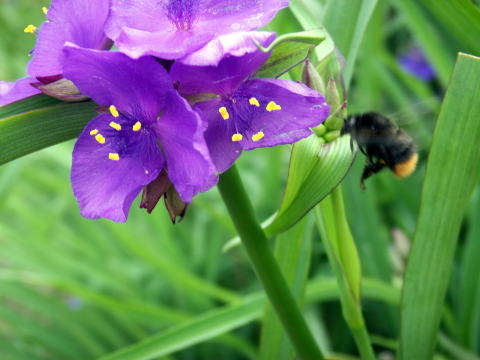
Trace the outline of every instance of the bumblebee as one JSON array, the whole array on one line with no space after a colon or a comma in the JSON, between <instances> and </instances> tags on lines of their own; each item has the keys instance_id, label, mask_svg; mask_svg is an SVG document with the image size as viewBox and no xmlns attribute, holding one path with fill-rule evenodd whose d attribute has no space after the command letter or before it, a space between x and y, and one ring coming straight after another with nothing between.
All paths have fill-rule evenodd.
<instances>
[{"instance_id":1,"label":"bumblebee","mask_svg":"<svg viewBox=\"0 0 480 360\"><path fill-rule=\"evenodd\" d=\"M361 152L366 156L367 160L360 180L362 189L365 189L364 181L369 177L387 167L399 178L404 178L413 173L417 165L418 157L416 146L413 140L407 133L402 130L390 119L378 113L372 112L351 116L347 118L341 131L341 134L350 134L351 140L357 143ZM351 143L352 148L353 150L353 143Z\"/></svg>"}]
</instances>

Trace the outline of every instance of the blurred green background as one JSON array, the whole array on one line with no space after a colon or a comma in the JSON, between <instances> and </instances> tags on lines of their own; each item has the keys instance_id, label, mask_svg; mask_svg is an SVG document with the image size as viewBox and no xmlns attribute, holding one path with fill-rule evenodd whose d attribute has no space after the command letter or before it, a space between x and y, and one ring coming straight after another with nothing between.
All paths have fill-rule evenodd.
<instances>
[{"instance_id":1,"label":"blurred green background","mask_svg":"<svg viewBox=\"0 0 480 360\"><path fill-rule=\"evenodd\" d=\"M222 247L236 234L216 188L196 197L182 224L172 225L161 202L151 216L134 204L127 225L102 220L94 221L81 218L70 187L69 174L73 141L29 155L0 168L0 359L93 359L138 341L205 312L236 301L261 289L240 246L223 253ZM424 7L422 19L444 36L445 45L441 52L429 48L429 58L440 71L437 80L426 82L409 75L400 68L396 58L416 44L424 45L426 35L417 20L419 15L399 1L380 1L372 17L362 42L348 99L350 113L374 110L391 116L414 137L419 146L420 160L417 172L408 179L399 180L386 171L368 180L366 192L359 191L359 179L364 160L360 155L344 183L345 198L349 220L361 256L364 275L369 279L377 279L398 288L418 212L423 174L434 122L446 83L444 73L449 71L457 50L470 50L453 34L449 34L441 25L444 18ZM445 358L456 358L448 341L477 353L480 349L480 263L474 259L480 250L480 197L475 196L463 226L441 332L446 337L437 353ZM22 76L36 37L22 32L27 24L40 25L44 18L41 7L49 5L47 0L1 0L0 5L0 79L12 81ZM264 220L276 211L281 198L288 166L289 146L245 152L239 161L239 167L260 220ZM185 349L163 358L174 359L251 359L256 357L261 323L256 322L202 344ZM355 346L342 318L338 299L307 304L307 318L322 346L331 352L355 355ZM364 303L365 317L378 349L387 360L395 353L390 340L398 336L398 307L367 299ZM314 244L309 277L333 278L317 232L313 231ZM279 14L270 27L280 32L301 31L299 20L289 8ZM293 2L310 8L314 18L333 27L342 25L334 19L323 19L327 1Z\"/></svg>"}]
</instances>

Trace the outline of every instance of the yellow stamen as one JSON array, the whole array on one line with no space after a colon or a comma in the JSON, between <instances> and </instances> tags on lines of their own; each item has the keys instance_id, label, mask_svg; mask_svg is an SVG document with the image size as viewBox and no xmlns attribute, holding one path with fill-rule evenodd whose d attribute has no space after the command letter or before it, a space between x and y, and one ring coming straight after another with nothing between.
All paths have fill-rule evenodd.
<instances>
[{"instance_id":1,"label":"yellow stamen","mask_svg":"<svg viewBox=\"0 0 480 360\"><path fill-rule=\"evenodd\" d=\"M118 153L109 153L108 157L109 157L110 160L116 161L120 160L120 157Z\"/></svg>"},{"instance_id":2,"label":"yellow stamen","mask_svg":"<svg viewBox=\"0 0 480 360\"><path fill-rule=\"evenodd\" d=\"M220 109L219 107L219 112L224 120L228 120L230 116L229 115L228 111L226 107L221 107Z\"/></svg>"},{"instance_id":3,"label":"yellow stamen","mask_svg":"<svg viewBox=\"0 0 480 360\"><path fill-rule=\"evenodd\" d=\"M92 135L93 136L98 134L99 130L98 129L94 129L90 131L90 135Z\"/></svg>"},{"instance_id":4,"label":"yellow stamen","mask_svg":"<svg viewBox=\"0 0 480 360\"><path fill-rule=\"evenodd\" d=\"M271 101L267 104L266 109L266 110L270 112L276 110L280 110L282 109L280 105L277 104L273 101Z\"/></svg>"},{"instance_id":5,"label":"yellow stamen","mask_svg":"<svg viewBox=\"0 0 480 360\"><path fill-rule=\"evenodd\" d=\"M112 116L116 118L119 117L119 113L117 109L114 105L111 105L109 108L109 110Z\"/></svg>"},{"instance_id":6,"label":"yellow stamen","mask_svg":"<svg viewBox=\"0 0 480 360\"><path fill-rule=\"evenodd\" d=\"M47 15L48 11L47 7L42 7L42 12L45 14L43 15Z\"/></svg>"},{"instance_id":7,"label":"yellow stamen","mask_svg":"<svg viewBox=\"0 0 480 360\"><path fill-rule=\"evenodd\" d=\"M37 29L34 25L31 24L24 28L24 33L29 33L33 34L35 33Z\"/></svg>"},{"instance_id":8,"label":"yellow stamen","mask_svg":"<svg viewBox=\"0 0 480 360\"><path fill-rule=\"evenodd\" d=\"M120 131L122 129L121 125L117 123L112 121L113 122L110 122L109 126L113 128L118 131Z\"/></svg>"},{"instance_id":9,"label":"yellow stamen","mask_svg":"<svg viewBox=\"0 0 480 360\"><path fill-rule=\"evenodd\" d=\"M97 134L95 137L96 141L101 144L104 144L106 140L105 141L105 137L100 134Z\"/></svg>"},{"instance_id":10,"label":"yellow stamen","mask_svg":"<svg viewBox=\"0 0 480 360\"><path fill-rule=\"evenodd\" d=\"M264 136L264 133L261 131L260 131L252 136L252 140L256 142L257 141L261 140Z\"/></svg>"},{"instance_id":11,"label":"yellow stamen","mask_svg":"<svg viewBox=\"0 0 480 360\"><path fill-rule=\"evenodd\" d=\"M254 106L259 107L260 107L260 105L258 101L255 97L253 97L249 99L249 103Z\"/></svg>"},{"instance_id":12,"label":"yellow stamen","mask_svg":"<svg viewBox=\"0 0 480 360\"><path fill-rule=\"evenodd\" d=\"M139 121L138 121L133 125L132 129L133 131L137 131L141 130L142 126L141 122Z\"/></svg>"},{"instance_id":13,"label":"yellow stamen","mask_svg":"<svg viewBox=\"0 0 480 360\"><path fill-rule=\"evenodd\" d=\"M243 135L238 133L234 134L233 133L231 140L232 138L232 142L237 142L242 140L243 139Z\"/></svg>"}]
</instances>

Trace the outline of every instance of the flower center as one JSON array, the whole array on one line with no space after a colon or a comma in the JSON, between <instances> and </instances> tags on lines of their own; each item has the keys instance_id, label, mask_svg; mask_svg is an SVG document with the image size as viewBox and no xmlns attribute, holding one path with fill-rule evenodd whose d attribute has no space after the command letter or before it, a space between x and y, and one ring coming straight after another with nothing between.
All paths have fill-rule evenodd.
<instances>
[{"instance_id":1,"label":"flower center","mask_svg":"<svg viewBox=\"0 0 480 360\"><path fill-rule=\"evenodd\" d=\"M165 7L166 15L171 22L175 25L178 30L190 30L194 22L198 7L197 0L168 0L164 6Z\"/></svg>"},{"instance_id":2,"label":"flower center","mask_svg":"<svg viewBox=\"0 0 480 360\"><path fill-rule=\"evenodd\" d=\"M116 162L130 156L135 153L144 153L150 151L151 148L157 148L156 138L150 127L151 122L140 110L134 109L133 114L128 114L124 112L120 112L113 104L108 109L109 114L114 118L106 122L99 127L92 129L89 133L92 138L92 141L96 141L100 145L108 145L112 152L108 152L108 159Z\"/></svg>"},{"instance_id":3,"label":"flower center","mask_svg":"<svg viewBox=\"0 0 480 360\"><path fill-rule=\"evenodd\" d=\"M270 99L260 96L256 97L249 94L243 94L238 92L222 100L218 109L219 116L225 121L227 121L227 130L231 136L231 142L240 142L247 139L257 142L268 136L257 123L258 120L270 113L282 110L281 105Z\"/></svg>"}]
</instances>

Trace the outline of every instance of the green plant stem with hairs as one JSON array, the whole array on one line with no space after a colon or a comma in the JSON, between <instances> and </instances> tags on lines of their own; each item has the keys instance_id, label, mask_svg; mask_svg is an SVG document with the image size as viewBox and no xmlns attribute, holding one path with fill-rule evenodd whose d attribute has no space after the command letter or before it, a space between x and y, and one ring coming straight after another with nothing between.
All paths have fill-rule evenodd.
<instances>
[{"instance_id":1,"label":"green plant stem with hairs","mask_svg":"<svg viewBox=\"0 0 480 360\"><path fill-rule=\"evenodd\" d=\"M324 357L312 335L298 306L290 291L270 248L266 236L256 218L251 204L236 168L232 166L229 170L221 175L218 188L236 228L250 260L264 288L269 300L285 329L298 355L304 360L322 360Z\"/></svg>"}]
</instances>

